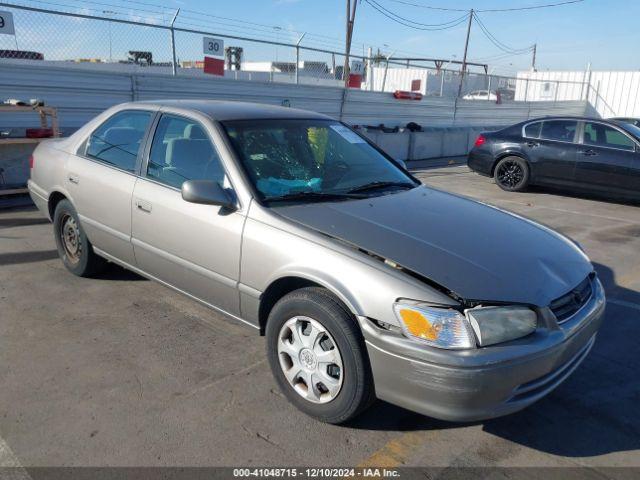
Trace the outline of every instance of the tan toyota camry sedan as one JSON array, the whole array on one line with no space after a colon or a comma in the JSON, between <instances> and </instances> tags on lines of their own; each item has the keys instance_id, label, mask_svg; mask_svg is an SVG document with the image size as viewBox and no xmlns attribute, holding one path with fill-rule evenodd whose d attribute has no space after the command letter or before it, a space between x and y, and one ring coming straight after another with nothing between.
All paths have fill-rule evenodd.
<instances>
[{"instance_id":1,"label":"tan toyota camry sedan","mask_svg":"<svg viewBox=\"0 0 640 480\"><path fill-rule=\"evenodd\" d=\"M276 381L289 400L306 413L325 422L341 423L361 413L376 397L436 418L461 421L491 418L519 410L548 394L574 371L592 348L605 308L604 292L588 258L574 241L515 214L421 185L405 168L349 127L324 115L295 109L243 103L192 100L126 103L109 109L67 138L43 141L33 154L29 189L35 204L51 219L59 254L68 271L80 276L97 276L106 262L113 262L174 289L266 335L266 352Z\"/></svg>"}]
</instances>

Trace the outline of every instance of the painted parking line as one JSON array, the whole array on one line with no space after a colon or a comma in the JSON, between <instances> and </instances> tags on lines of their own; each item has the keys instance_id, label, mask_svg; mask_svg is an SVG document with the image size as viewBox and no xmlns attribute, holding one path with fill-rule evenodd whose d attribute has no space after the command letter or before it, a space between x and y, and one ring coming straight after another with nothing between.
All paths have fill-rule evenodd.
<instances>
[{"instance_id":1,"label":"painted parking line","mask_svg":"<svg viewBox=\"0 0 640 480\"><path fill-rule=\"evenodd\" d=\"M388 442L381 448L357 465L358 468L374 467L385 468L395 468L404 464L409 460L411 454L415 452L416 448L424 444L426 440L426 434L429 432L407 432Z\"/></svg>"},{"instance_id":2,"label":"painted parking line","mask_svg":"<svg viewBox=\"0 0 640 480\"><path fill-rule=\"evenodd\" d=\"M9 478L12 480L31 480L31 478L27 472L23 467L9 446L1 436L0 438L0 472L5 472L2 474L8 474L7 477L1 477L4 478Z\"/></svg>"},{"instance_id":3,"label":"painted parking line","mask_svg":"<svg viewBox=\"0 0 640 480\"><path fill-rule=\"evenodd\" d=\"M504 199L500 199L499 202L514 203L523 206L532 206L538 208L556 211L564 213L568 213L574 215L586 216L595 218L618 221L623 223L634 224L640 223L638 221L607 215L596 214L592 213L588 213L583 211L571 210L555 207L548 206L538 203L530 205L526 202L515 200Z\"/></svg>"},{"instance_id":4,"label":"painted parking line","mask_svg":"<svg viewBox=\"0 0 640 480\"><path fill-rule=\"evenodd\" d=\"M640 311L640 304L635 303L623 300L621 300L613 298L607 298L607 303L609 303L620 306Z\"/></svg>"}]
</instances>

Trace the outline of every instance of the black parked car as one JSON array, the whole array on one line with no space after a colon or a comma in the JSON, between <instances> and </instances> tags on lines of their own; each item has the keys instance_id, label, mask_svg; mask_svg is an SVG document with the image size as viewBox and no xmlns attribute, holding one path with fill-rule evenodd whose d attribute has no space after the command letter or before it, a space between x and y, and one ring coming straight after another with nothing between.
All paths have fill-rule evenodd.
<instances>
[{"instance_id":1,"label":"black parked car","mask_svg":"<svg viewBox=\"0 0 640 480\"><path fill-rule=\"evenodd\" d=\"M602 194L610 198L629 198L640 199L640 128L624 122L578 117L547 117L526 121L495 132L481 133L468 157L468 167L481 174L493 176L498 186L507 191L521 191L530 185L544 185L568 188Z\"/></svg>"}]
</instances>

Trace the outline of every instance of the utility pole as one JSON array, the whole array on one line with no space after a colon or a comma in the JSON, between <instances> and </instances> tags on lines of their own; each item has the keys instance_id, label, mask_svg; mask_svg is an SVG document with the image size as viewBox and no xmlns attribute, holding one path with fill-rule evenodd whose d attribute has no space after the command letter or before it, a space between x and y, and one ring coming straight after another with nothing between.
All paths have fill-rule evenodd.
<instances>
[{"instance_id":1,"label":"utility pole","mask_svg":"<svg viewBox=\"0 0 640 480\"><path fill-rule=\"evenodd\" d=\"M351 0L346 0L346 37L345 60L343 69L343 73L344 87L348 89L349 77L349 72L350 68L349 63L349 58L351 46L352 35L356 11L358 0L353 0L353 5L351 8Z\"/></svg>"},{"instance_id":2,"label":"utility pole","mask_svg":"<svg viewBox=\"0 0 640 480\"><path fill-rule=\"evenodd\" d=\"M464 78L466 72L467 64L466 66L468 48L471 28L472 21L474 13L474 11L472 8L469 13L469 18L466 37L463 59L461 70L460 80L458 92L458 97L461 96Z\"/></svg>"},{"instance_id":3,"label":"utility pole","mask_svg":"<svg viewBox=\"0 0 640 480\"><path fill-rule=\"evenodd\" d=\"M534 73L536 70L536 57L537 43L533 45L532 56L532 63L531 68Z\"/></svg>"}]
</instances>

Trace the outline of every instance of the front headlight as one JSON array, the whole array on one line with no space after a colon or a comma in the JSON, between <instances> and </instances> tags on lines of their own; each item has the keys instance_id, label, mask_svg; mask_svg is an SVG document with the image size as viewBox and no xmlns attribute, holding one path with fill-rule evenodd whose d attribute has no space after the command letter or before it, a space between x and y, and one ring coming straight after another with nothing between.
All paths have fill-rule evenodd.
<instances>
[{"instance_id":1,"label":"front headlight","mask_svg":"<svg viewBox=\"0 0 640 480\"><path fill-rule=\"evenodd\" d=\"M422 304L400 303L394 303L394 312L399 320L404 334L408 337L434 347L446 349L469 349L478 346L482 347L517 339L533 333L537 327L537 314L529 308L522 306L500 306L478 307L465 310L464 315L455 309L440 307L435 307Z\"/></svg>"},{"instance_id":2,"label":"front headlight","mask_svg":"<svg viewBox=\"0 0 640 480\"><path fill-rule=\"evenodd\" d=\"M504 342L525 336L535 331L537 324L537 314L532 310L526 307L520 306L497 306L495 307L478 307L466 310L465 313L475 333L479 346L486 346Z\"/></svg>"},{"instance_id":3,"label":"front headlight","mask_svg":"<svg viewBox=\"0 0 640 480\"><path fill-rule=\"evenodd\" d=\"M399 320L405 335L434 347L449 349L465 349L474 348L476 344L471 325L464 315L456 310L422 305L395 303L394 311Z\"/></svg>"}]
</instances>

